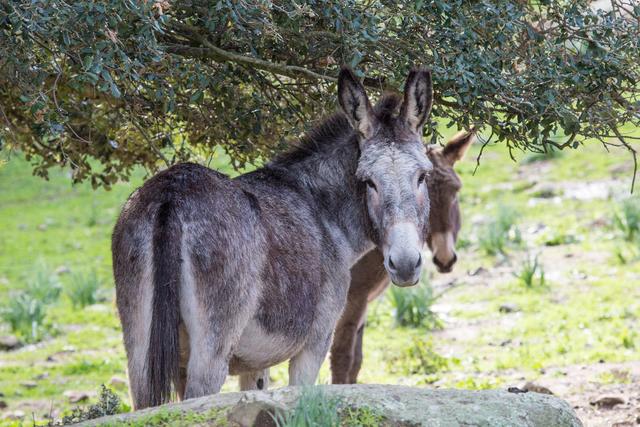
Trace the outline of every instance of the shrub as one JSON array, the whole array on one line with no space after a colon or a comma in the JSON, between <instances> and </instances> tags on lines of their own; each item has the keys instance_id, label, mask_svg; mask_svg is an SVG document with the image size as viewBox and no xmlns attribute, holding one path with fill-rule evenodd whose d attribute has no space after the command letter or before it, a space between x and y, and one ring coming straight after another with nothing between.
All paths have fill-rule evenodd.
<instances>
[{"instance_id":1,"label":"shrub","mask_svg":"<svg viewBox=\"0 0 640 427\"><path fill-rule=\"evenodd\" d=\"M388 297L393 308L395 326L410 327L425 327L429 329L441 328L441 323L437 316L431 309L436 299L433 294L433 290L430 284L423 281L417 286L409 288L401 288L396 286L392 286L388 293Z\"/></svg>"},{"instance_id":2,"label":"shrub","mask_svg":"<svg viewBox=\"0 0 640 427\"><path fill-rule=\"evenodd\" d=\"M633 197L623 200L618 211L614 214L613 223L622 233L625 240L633 242L640 242L640 197Z\"/></svg>"},{"instance_id":3,"label":"shrub","mask_svg":"<svg viewBox=\"0 0 640 427\"><path fill-rule=\"evenodd\" d=\"M502 206L498 208L496 217L488 223L481 230L478 237L478 242L480 247L486 254L491 256L502 255L506 255L506 248L508 243L520 244L521 240L520 232L516 225L517 212L509 207Z\"/></svg>"},{"instance_id":4,"label":"shrub","mask_svg":"<svg viewBox=\"0 0 640 427\"><path fill-rule=\"evenodd\" d=\"M66 289L66 293L70 300L74 308L83 308L89 305L95 304L97 300L97 294L100 287L100 283L96 271L94 270L87 274L77 273L72 276L69 284Z\"/></svg>"},{"instance_id":5,"label":"shrub","mask_svg":"<svg viewBox=\"0 0 640 427\"><path fill-rule=\"evenodd\" d=\"M396 374L407 375L432 375L449 368L449 360L437 353L433 347L432 341L419 338L414 338L411 345L395 354L388 360L391 372Z\"/></svg>"},{"instance_id":6,"label":"shrub","mask_svg":"<svg viewBox=\"0 0 640 427\"><path fill-rule=\"evenodd\" d=\"M104 385L101 385L101 389L98 402L85 409L81 408L74 408L71 413L72 414L63 417L61 422L54 424L50 423L49 426L60 425L69 425L81 422L119 413L122 408L122 403L118 395Z\"/></svg>"},{"instance_id":7,"label":"shrub","mask_svg":"<svg viewBox=\"0 0 640 427\"><path fill-rule=\"evenodd\" d=\"M536 285L536 276L538 287L545 287L545 275L543 266L538 259L538 254L535 257L529 256L523 262L522 268L519 273L513 275L518 278L520 283L524 285L528 289L533 289Z\"/></svg>"}]
</instances>

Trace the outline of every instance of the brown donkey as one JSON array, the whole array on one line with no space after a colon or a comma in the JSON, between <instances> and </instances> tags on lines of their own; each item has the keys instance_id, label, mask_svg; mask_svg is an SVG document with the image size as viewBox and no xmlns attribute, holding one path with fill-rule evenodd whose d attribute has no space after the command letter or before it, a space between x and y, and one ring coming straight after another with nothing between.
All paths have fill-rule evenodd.
<instances>
[{"instance_id":1,"label":"brown donkey","mask_svg":"<svg viewBox=\"0 0 640 427\"><path fill-rule=\"evenodd\" d=\"M346 303L352 265L376 246L382 251L385 268L395 283L406 287L418 283L422 265L421 252L428 226L430 202L425 178L433 167L422 142L422 128L432 109L431 72L416 69L408 75L403 98L388 95L372 107L360 82L345 68L338 78L338 96L343 112L326 120L302 138L299 147L251 173L233 179L197 164L179 164L157 174L132 194L123 209L113 233L112 249L117 305L123 328L131 395L135 409L162 404L176 394L183 399L219 392L228 374L240 375L243 388L265 387L260 371L289 359L289 385L312 384L329 349L333 331Z\"/></svg>"},{"instance_id":2,"label":"brown donkey","mask_svg":"<svg viewBox=\"0 0 640 427\"><path fill-rule=\"evenodd\" d=\"M475 138L475 130L468 132L460 132L447 143L444 148L430 146L427 151L428 156L435 167L427 180L431 206L429 216L430 230L425 239L433 255L433 262L441 273L450 272L457 259L455 251L455 243L461 224L460 210L457 195L461 187L461 181L452 166L462 157ZM351 283L348 294L347 304L340 320L337 325L331 350L331 362L332 380L333 384L356 383L362 360L362 342L368 303L380 295L388 287L390 280L383 266L383 258L379 251L373 250L364 256L351 270Z\"/></svg>"}]
</instances>

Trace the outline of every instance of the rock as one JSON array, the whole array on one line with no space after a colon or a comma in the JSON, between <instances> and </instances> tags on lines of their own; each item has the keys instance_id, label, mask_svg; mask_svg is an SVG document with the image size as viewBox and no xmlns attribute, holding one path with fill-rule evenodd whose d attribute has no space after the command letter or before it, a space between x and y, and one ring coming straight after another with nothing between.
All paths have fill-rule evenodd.
<instances>
[{"instance_id":1,"label":"rock","mask_svg":"<svg viewBox=\"0 0 640 427\"><path fill-rule=\"evenodd\" d=\"M429 389L402 386L357 384L353 385L329 385L317 387L326 399L336 400L340 408L349 408L353 411L362 408L379 413L384 419L384 425L393 426L405 425L418 426L454 426L463 425L543 427L577 427L582 425L569 404L553 396L535 393L514 394L503 390L483 390L479 391L463 390ZM130 413L101 418L80 424L86 426L128 424L149 425L155 414L162 413L162 421L165 425L180 424L198 414L199 425L218 425L248 423L242 425L263 425L261 416L273 410L293 410L303 389L296 387L286 387L269 391L253 391L237 393L225 393L188 400ZM244 411L253 414L245 417Z\"/></svg>"},{"instance_id":2,"label":"rock","mask_svg":"<svg viewBox=\"0 0 640 427\"><path fill-rule=\"evenodd\" d=\"M18 410L16 410L5 414L3 418L7 420L19 420L24 419L25 415L24 411Z\"/></svg>"},{"instance_id":3,"label":"rock","mask_svg":"<svg viewBox=\"0 0 640 427\"><path fill-rule=\"evenodd\" d=\"M36 388L38 384L34 381L27 381L19 383L21 386L29 389Z\"/></svg>"},{"instance_id":4,"label":"rock","mask_svg":"<svg viewBox=\"0 0 640 427\"><path fill-rule=\"evenodd\" d=\"M0 400L0 410L3 410L7 408L8 406L6 402Z\"/></svg>"},{"instance_id":5,"label":"rock","mask_svg":"<svg viewBox=\"0 0 640 427\"><path fill-rule=\"evenodd\" d=\"M605 395L599 397L594 400L590 401L590 404L597 407L601 409L610 409L619 404L624 404L625 402L623 398L616 396Z\"/></svg>"},{"instance_id":6,"label":"rock","mask_svg":"<svg viewBox=\"0 0 640 427\"><path fill-rule=\"evenodd\" d=\"M488 270L483 267L479 267L473 270L469 271L468 270L468 275L473 277L474 276L478 276L484 274L488 272Z\"/></svg>"},{"instance_id":7,"label":"rock","mask_svg":"<svg viewBox=\"0 0 640 427\"><path fill-rule=\"evenodd\" d=\"M546 183L542 183L537 185L530 190L529 193L532 197L537 198L541 198L546 199L555 197L559 195L556 188L552 184Z\"/></svg>"},{"instance_id":8,"label":"rock","mask_svg":"<svg viewBox=\"0 0 640 427\"><path fill-rule=\"evenodd\" d=\"M49 373L47 372L45 372L37 375L33 378L34 380L39 381L45 379L49 377Z\"/></svg>"},{"instance_id":9,"label":"rock","mask_svg":"<svg viewBox=\"0 0 640 427\"><path fill-rule=\"evenodd\" d=\"M504 313L511 313L520 311L520 309L518 305L513 303L504 303L506 304L502 304L499 308L499 312Z\"/></svg>"},{"instance_id":10,"label":"rock","mask_svg":"<svg viewBox=\"0 0 640 427\"><path fill-rule=\"evenodd\" d=\"M57 275L61 275L70 273L71 271L69 267L65 265L60 265L62 266L57 267L54 272Z\"/></svg>"},{"instance_id":11,"label":"rock","mask_svg":"<svg viewBox=\"0 0 640 427\"><path fill-rule=\"evenodd\" d=\"M16 336L10 335L5 336L0 336L0 350L5 351L9 351L17 349L23 346L23 344Z\"/></svg>"},{"instance_id":12,"label":"rock","mask_svg":"<svg viewBox=\"0 0 640 427\"><path fill-rule=\"evenodd\" d=\"M70 403L77 403L85 401L89 399L89 395L87 392L77 391L64 391L63 396L67 398Z\"/></svg>"},{"instance_id":13,"label":"rock","mask_svg":"<svg viewBox=\"0 0 640 427\"><path fill-rule=\"evenodd\" d=\"M118 388L123 388L127 386L127 382L126 380L122 378L117 376L113 376L108 383L112 386Z\"/></svg>"},{"instance_id":14,"label":"rock","mask_svg":"<svg viewBox=\"0 0 640 427\"><path fill-rule=\"evenodd\" d=\"M227 419L233 423L236 423L242 427L251 427L255 426L266 427L278 427L273 418L278 414L285 414L287 409L284 405L270 399L268 395L264 396L258 396L250 394L245 394L235 406L228 412Z\"/></svg>"},{"instance_id":15,"label":"rock","mask_svg":"<svg viewBox=\"0 0 640 427\"><path fill-rule=\"evenodd\" d=\"M549 389L548 388L532 382L527 382L524 386L523 388L528 390L532 392L550 395L554 395L554 393Z\"/></svg>"}]
</instances>

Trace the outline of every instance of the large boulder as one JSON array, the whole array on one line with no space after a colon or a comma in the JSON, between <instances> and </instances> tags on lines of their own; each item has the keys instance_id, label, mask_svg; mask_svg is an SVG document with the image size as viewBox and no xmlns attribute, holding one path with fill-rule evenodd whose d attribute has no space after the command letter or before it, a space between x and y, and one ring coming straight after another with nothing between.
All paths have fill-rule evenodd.
<instances>
[{"instance_id":1,"label":"large boulder","mask_svg":"<svg viewBox=\"0 0 640 427\"><path fill-rule=\"evenodd\" d=\"M486 390L480 391L431 389L386 385L329 385L316 387L322 398L333 401L345 425L363 425L357 420L360 413L371 425L406 426L475 426L566 427L583 426L567 402L550 395L535 393L514 393L498 390ZM135 425L147 425L260 426L274 425L271 414L276 413L284 414L294 409L303 390L294 386L275 390L219 394L142 410L137 412L106 417L86 422L86 426L130 424Z\"/></svg>"}]
</instances>

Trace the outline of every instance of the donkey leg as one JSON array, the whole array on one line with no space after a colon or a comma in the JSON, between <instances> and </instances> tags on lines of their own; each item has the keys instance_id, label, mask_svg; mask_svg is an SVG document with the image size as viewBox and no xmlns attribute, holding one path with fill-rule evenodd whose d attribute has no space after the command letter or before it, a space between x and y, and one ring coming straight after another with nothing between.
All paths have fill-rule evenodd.
<instances>
[{"instance_id":1,"label":"donkey leg","mask_svg":"<svg viewBox=\"0 0 640 427\"><path fill-rule=\"evenodd\" d=\"M244 373L239 375L239 385L241 391L252 390L267 390L269 383L269 368L263 370Z\"/></svg>"},{"instance_id":2,"label":"donkey leg","mask_svg":"<svg viewBox=\"0 0 640 427\"><path fill-rule=\"evenodd\" d=\"M232 350L237 343L251 316L255 309L257 294L253 285L254 275L246 274L247 269L240 270L241 264L235 264L227 259L201 259L194 257L185 249L189 245L183 245L183 278L181 282L180 312L189 338L189 353L184 398L187 399L219 392L228 374Z\"/></svg>"},{"instance_id":3,"label":"donkey leg","mask_svg":"<svg viewBox=\"0 0 640 427\"><path fill-rule=\"evenodd\" d=\"M350 383L350 374L354 361L358 330L359 326L363 324L366 315L367 301L367 294L348 299L347 305L337 326L331 349L331 362L332 384L343 384Z\"/></svg>"},{"instance_id":4,"label":"donkey leg","mask_svg":"<svg viewBox=\"0 0 640 427\"><path fill-rule=\"evenodd\" d=\"M134 409L144 408L150 406L151 397L149 391L147 376L147 354L149 346L150 328L152 311L153 286L150 262L144 254L140 262L131 264L126 272L116 272L116 279L118 284L116 301L123 329L124 344L127 355L127 372L131 402Z\"/></svg>"},{"instance_id":5,"label":"donkey leg","mask_svg":"<svg viewBox=\"0 0 640 427\"><path fill-rule=\"evenodd\" d=\"M305 345L300 352L291 359L289 365L289 385L293 386L306 385L312 385L315 383L320 367L326 356L331 342L331 333L327 333L323 338L313 340Z\"/></svg>"},{"instance_id":6,"label":"donkey leg","mask_svg":"<svg viewBox=\"0 0 640 427\"><path fill-rule=\"evenodd\" d=\"M349 380L348 380L350 384L356 384L358 375L362 365L363 355L363 336L365 327L365 323L363 322L359 329L358 328L356 339L353 356L354 356L353 360L349 374Z\"/></svg>"}]
</instances>

